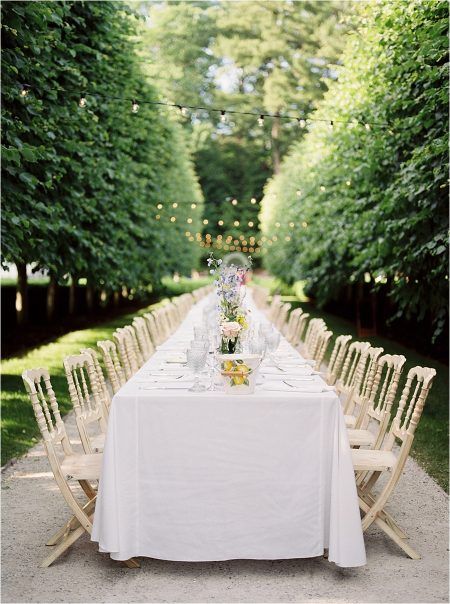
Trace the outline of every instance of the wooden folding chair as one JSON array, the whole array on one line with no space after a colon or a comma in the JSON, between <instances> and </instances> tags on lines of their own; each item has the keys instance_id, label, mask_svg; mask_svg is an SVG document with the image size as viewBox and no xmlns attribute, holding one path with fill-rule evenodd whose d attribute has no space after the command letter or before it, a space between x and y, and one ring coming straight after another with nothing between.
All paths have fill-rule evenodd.
<instances>
[{"instance_id":1,"label":"wooden folding chair","mask_svg":"<svg viewBox=\"0 0 450 604\"><path fill-rule=\"evenodd\" d=\"M333 335L333 332L321 326L318 332L314 342L314 346L311 352L311 358L315 360L314 370L320 371L327 349Z\"/></svg>"},{"instance_id":2,"label":"wooden folding chair","mask_svg":"<svg viewBox=\"0 0 450 604\"><path fill-rule=\"evenodd\" d=\"M97 380L99 392L103 403L105 405L108 416L109 412L111 403L111 396L110 391L106 382L104 374L100 364L98 355L96 351L92 348L84 348L79 351L83 354L87 354L91 356L94 366L96 373Z\"/></svg>"},{"instance_id":3,"label":"wooden folding chair","mask_svg":"<svg viewBox=\"0 0 450 604\"><path fill-rule=\"evenodd\" d=\"M304 337L306 332L307 324L310 314L303 312L300 316L297 323L296 331L293 336L291 342L292 346L299 347L302 342L304 342Z\"/></svg>"},{"instance_id":4,"label":"wooden folding chair","mask_svg":"<svg viewBox=\"0 0 450 604\"><path fill-rule=\"evenodd\" d=\"M132 325L135 331L137 339L144 361L148 360L155 350L147 327L147 321L142 317L136 317L133 321Z\"/></svg>"},{"instance_id":5,"label":"wooden folding chair","mask_svg":"<svg viewBox=\"0 0 450 604\"><path fill-rule=\"evenodd\" d=\"M335 383L335 389L338 395L343 395L348 398L351 394L359 377L361 372L360 365L365 366L365 356L371 345L367 342L355 341L349 345L343 364L340 378Z\"/></svg>"},{"instance_id":6,"label":"wooden folding chair","mask_svg":"<svg viewBox=\"0 0 450 604\"><path fill-rule=\"evenodd\" d=\"M137 370L144 364L144 356L139 344L135 328L131 325L126 325L123 329L127 335L126 341L126 345L128 349L129 358L134 357L132 361L137 363Z\"/></svg>"},{"instance_id":7,"label":"wooden folding chair","mask_svg":"<svg viewBox=\"0 0 450 604\"><path fill-rule=\"evenodd\" d=\"M109 340L99 341L98 340L97 345L101 353L113 394L114 394L126 383L125 372L121 364L115 343Z\"/></svg>"},{"instance_id":8,"label":"wooden folding chair","mask_svg":"<svg viewBox=\"0 0 450 604\"><path fill-rule=\"evenodd\" d=\"M290 312L288 321L285 326L284 334L287 340L291 343L297 328L299 319L302 313L302 309L298 307Z\"/></svg>"},{"instance_id":9,"label":"wooden folding chair","mask_svg":"<svg viewBox=\"0 0 450 604\"><path fill-rule=\"evenodd\" d=\"M78 430L84 451L88 454L103 451L107 424L108 411L104 402L101 397L96 373L93 361L89 354L68 355L63 362L67 380L70 398L73 405ZM95 428L95 434L91 434L90 426Z\"/></svg>"},{"instance_id":10,"label":"wooden folding chair","mask_svg":"<svg viewBox=\"0 0 450 604\"><path fill-rule=\"evenodd\" d=\"M374 381L377 368L378 359L383 352L383 348L370 346L364 354L362 354L355 373L355 379L351 391L348 395L344 407L344 414L347 425L359 429L363 418L363 411L367 408L367 404Z\"/></svg>"},{"instance_id":11,"label":"wooden folding chair","mask_svg":"<svg viewBox=\"0 0 450 604\"><path fill-rule=\"evenodd\" d=\"M146 320L148 329L153 345L155 348L162 343L162 340L158 328L155 317L153 313L144 313L144 319Z\"/></svg>"},{"instance_id":12,"label":"wooden folding chair","mask_svg":"<svg viewBox=\"0 0 450 604\"><path fill-rule=\"evenodd\" d=\"M305 334L304 342L300 344L300 350L301 354L307 358L313 358L313 354L315 350L316 345L316 341L321 330L326 330L326 325L322 318L314 318L309 321Z\"/></svg>"},{"instance_id":13,"label":"wooden folding chair","mask_svg":"<svg viewBox=\"0 0 450 604\"><path fill-rule=\"evenodd\" d=\"M50 538L46 545L55 547L52 551L41 563L41 567L48 567L87 531L91 535L93 516L96 498L96 492L91 482L98 481L101 473L102 454L75 454L67 434L59 409L48 371L42 368L23 371L22 377L26 391L31 401L36 419L42 436L45 450L53 475L63 497L73 514L69 521ZM71 481L76 481L81 487L87 498L87 503L81 504L71 489ZM124 563L131 568L139 567L139 563L133 558Z\"/></svg>"},{"instance_id":14,"label":"wooden folding chair","mask_svg":"<svg viewBox=\"0 0 450 604\"><path fill-rule=\"evenodd\" d=\"M348 429L349 442L351 446L368 447L375 449L380 448L390 421L392 407L397 391L402 371L406 360L403 355L392 355L386 354L378 358L376 374L370 393L365 402L366 407L361 410L361 416L360 429ZM369 425L375 429L369 431Z\"/></svg>"},{"instance_id":15,"label":"wooden folding chair","mask_svg":"<svg viewBox=\"0 0 450 604\"><path fill-rule=\"evenodd\" d=\"M278 314L277 319L275 325L277 329L281 332L283 332L285 325L286 324L288 315L291 308L291 304L290 303L286 303L281 305L280 311Z\"/></svg>"},{"instance_id":16,"label":"wooden folding chair","mask_svg":"<svg viewBox=\"0 0 450 604\"><path fill-rule=\"evenodd\" d=\"M401 476L413 442L416 429L422 413L424 405L436 373L435 369L423 367L414 367L408 373L406 383L401 396L397 412L380 450L352 449L352 455L354 468L357 473L363 472L366 476L363 482L359 484L358 489L359 505L364 514L362 521L362 527L365 532L374 523L386 533L411 559L420 559L420 555L408 544L406 534L386 511L385 507ZM388 479L377 495L372 491L381 475L386 472L390 473ZM394 447L397 438L400 442L400 449L398 454L394 453Z\"/></svg>"},{"instance_id":17,"label":"wooden folding chair","mask_svg":"<svg viewBox=\"0 0 450 604\"><path fill-rule=\"evenodd\" d=\"M330 385L334 385L337 379L340 377L345 356L352 338L352 335L341 335L336 337L335 343L332 351L325 378L326 382Z\"/></svg>"}]
</instances>

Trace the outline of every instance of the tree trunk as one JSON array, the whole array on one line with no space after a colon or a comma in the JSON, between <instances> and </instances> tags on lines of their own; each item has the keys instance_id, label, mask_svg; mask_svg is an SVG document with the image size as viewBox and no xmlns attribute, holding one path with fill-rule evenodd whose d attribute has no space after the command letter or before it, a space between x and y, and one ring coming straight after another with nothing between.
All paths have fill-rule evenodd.
<instances>
[{"instance_id":1,"label":"tree trunk","mask_svg":"<svg viewBox=\"0 0 450 604\"><path fill-rule=\"evenodd\" d=\"M75 314L76 306L76 294L77 278L76 278L72 276L69 288L69 310L68 308L69 315L73 315Z\"/></svg>"},{"instance_id":2,"label":"tree trunk","mask_svg":"<svg viewBox=\"0 0 450 604\"><path fill-rule=\"evenodd\" d=\"M86 302L88 314L91 314L93 310L94 302L94 291L92 287L88 284L86 287Z\"/></svg>"},{"instance_id":3,"label":"tree trunk","mask_svg":"<svg viewBox=\"0 0 450 604\"><path fill-rule=\"evenodd\" d=\"M50 275L50 282L48 286L47 293L46 309L47 319L50 323L54 318L55 313L56 297L57 283L55 275Z\"/></svg>"},{"instance_id":4,"label":"tree trunk","mask_svg":"<svg viewBox=\"0 0 450 604\"><path fill-rule=\"evenodd\" d=\"M118 308L119 307L120 299L120 292L116 291L115 291L113 295L113 304L114 308Z\"/></svg>"},{"instance_id":5,"label":"tree trunk","mask_svg":"<svg viewBox=\"0 0 450 604\"><path fill-rule=\"evenodd\" d=\"M16 264L18 275L16 294L16 303L15 301L17 324L21 326L25 325L28 321L28 295L27 278L26 263L18 263Z\"/></svg>"},{"instance_id":6,"label":"tree trunk","mask_svg":"<svg viewBox=\"0 0 450 604\"><path fill-rule=\"evenodd\" d=\"M274 174L279 174L281 162L279 145L280 123L280 118L276 117L272 120L271 137L271 144L272 152L273 170Z\"/></svg>"}]
</instances>

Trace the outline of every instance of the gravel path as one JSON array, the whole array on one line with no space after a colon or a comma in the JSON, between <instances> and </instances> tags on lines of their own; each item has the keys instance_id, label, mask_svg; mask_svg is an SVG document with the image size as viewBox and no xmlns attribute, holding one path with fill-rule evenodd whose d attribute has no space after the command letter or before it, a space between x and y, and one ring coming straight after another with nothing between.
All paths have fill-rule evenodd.
<instances>
[{"instance_id":1,"label":"gravel path","mask_svg":"<svg viewBox=\"0 0 450 604\"><path fill-rule=\"evenodd\" d=\"M109 556L97 552L96 545L85 536L49 569L40 569L39 564L48 550L44 544L54 530L62 525L68 516L68 511L49 470L42 445L38 445L2 474L2 602L254 602L349 602L353 603L374 602L448 602L448 511L446 494L412 459L408 461L404 475L392 500L390 509L400 525L406 529L413 545L423 556L422 560L412 561L376 528L371 528L366 535L368 566L358 569L341 569L321 558L280 561L240 561L205 563L177 563L141 558L141 569L129 570L110 560ZM76 440L73 416L68 416L69 434Z\"/></svg>"}]
</instances>

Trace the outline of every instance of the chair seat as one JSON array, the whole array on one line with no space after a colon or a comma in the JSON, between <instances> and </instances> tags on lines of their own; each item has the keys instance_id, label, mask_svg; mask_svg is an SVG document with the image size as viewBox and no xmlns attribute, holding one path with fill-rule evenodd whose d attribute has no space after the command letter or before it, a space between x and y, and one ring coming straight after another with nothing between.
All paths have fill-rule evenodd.
<instances>
[{"instance_id":1,"label":"chair seat","mask_svg":"<svg viewBox=\"0 0 450 604\"><path fill-rule=\"evenodd\" d=\"M72 478L76 480L97 480L100 478L102 462L102 454L95 454L70 455L65 458L61 465L62 473L68 478Z\"/></svg>"},{"instance_id":2,"label":"chair seat","mask_svg":"<svg viewBox=\"0 0 450 604\"><path fill-rule=\"evenodd\" d=\"M351 450L353 464L355 471L384 471L393 467L396 463L397 459L394 454L390 451L355 449Z\"/></svg>"},{"instance_id":3,"label":"chair seat","mask_svg":"<svg viewBox=\"0 0 450 604\"><path fill-rule=\"evenodd\" d=\"M356 423L356 417L355 417L351 415L344 415L346 426L349 428L354 428L354 427Z\"/></svg>"},{"instance_id":4,"label":"chair seat","mask_svg":"<svg viewBox=\"0 0 450 604\"><path fill-rule=\"evenodd\" d=\"M102 452L104 448L105 438L105 434L104 433L100 433L92 437L90 437L90 442L93 449L95 453L100 453Z\"/></svg>"},{"instance_id":5,"label":"chair seat","mask_svg":"<svg viewBox=\"0 0 450 604\"><path fill-rule=\"evenodd\" d=\"M375 435L368 430L364 429L348 429L348 435L349 441L351 446L372 446L375 441Z\"/></svg>"}]
</instances>

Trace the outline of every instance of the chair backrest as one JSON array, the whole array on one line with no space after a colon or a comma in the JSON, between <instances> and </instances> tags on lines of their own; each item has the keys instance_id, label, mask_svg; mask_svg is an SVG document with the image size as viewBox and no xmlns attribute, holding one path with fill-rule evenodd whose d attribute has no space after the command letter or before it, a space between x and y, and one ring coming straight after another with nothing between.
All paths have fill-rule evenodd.
<instances>
[{"instance_id":1,"label":"chair backrest","mask_svg":"<svg viewBox=\"0 0 450 604\"><path fill-rule=\"evenodd\" d=\"M144 313L144 317L147 322L147 327L154 347L158 346L161 342L160 334L159 333L158 328L155 317L153 313Z\"/></svg>"},{"instance_id":2,"label":"chair backrest","mask_svg":"<svg viewBox=\"0 0 450 604\"><path fill-rule=\"evenodd\" d=\"M280 311L277 318L276 326L279 331L282 331L284 326L285 326L289 312L291 308L291 304L290 303L286 303L281 305Z\"/></svg>"},{"instance_id":3,"label":"chair backrest","mask_svg":"<svg viewBox=\"0 0 450 604\"><path fill-rule=\"evenodd\" d=\"M307 325L308 320L311 314L303 312L300 316L298 320L296 331L293 336L291 342L293 346L298 346L303 340L304 342L304 337Z\"/></svg>"},{"instance_id":4,"label":"chair backrest","mask_svg":"<svg viewBox=\"0 0 450 604\"><path fill-rule=\"evenodd\" d=\"M142 317L136 317L133 321L133 326L135 330L136 336L145 361L154 353L154 348L148 329L147 325L147 321Z\"/></svg>"},{"instance_id":5,"label":"chair backrest","mask_svg":"<svg viewBox=\"0 0 450 604\"><path fill-rule=\"evenodd\" d=\"M391 450L395 443L396 439L400 440L401 445L397 463L400 469L405 462L411 448L413 442L416 429L422 413L425 402L427 398L436 373L435 369L417 366L410 369L407 375L406 383L403 389L400 399L397 411L382 445L382 450Z\"/></svg>"},{"instance_id":6,"label":"chair backrest","mask_svg":"<svg viewBox=\"0 0 450 604\"><path fill-rule=\"evenodd\" d=\"M273 322L275 321L280 308L281 302L281 296L277 294L272 297L272 298L270 306L268 312L268 318Z\"/></svg>"},{"instance_id":7,"label":"chair backrest","mask_svg":"<svg viewBox=\"0 0 450 604\"><path fill-rule=\"evenodd\" d=\"M340 392L349 393L354 387L356 381L360 374L360 370L358 368L360 364L365 365L365 356L370 347L369 342L355 341L350 344L348 348L347 353L344 360L340 379L336 383L336 389Z\"/></svg>"},{"instance_id":8,"label":"chair backrest","mask_svg":"<svg viewBox=\"0 0 450 604\"><path fill-rule=\"evenodd\" d=\"M134 374L136 370L136 360L132 365L132 361L129 357L129 346L128 342L127 335L123 328L117 328L113 334L113 339L117 347L118 352L120 360L125 372L125 377L128 381Z\"/></svg>"},{"instance_id":9,"label":"chair backrest","mask_svg":"<svg viewBox=\"0 0 450 604\"><path fill-rule=\"evenodd\" d=\"M98 341L97 344L102 357L112 389L114 395L126 382L125 372L122 366L118 355L116 346L114 342L109 340Z\"/></svg>"},{"instance_id":10,"label":"chair backrest","mask_svg":"<svg viewBox=\"0 0 450 604\"><path fill-rule=\"evenodd\" d=\"M377 368L375 377L370 394L368 398L366 411L362 410L362 421L359 423L361 428L366 429L370 423L376 424L375 441L373 445L373 449L378 449L382 442L390 420L392 407L397 391L401 374L403 370L406 359L403 355L392 355L386 354L379 357L377 364Z\"/></svg>"},{"instance_id":11,"label":"chair backrest","mask_svg":"<svg viewBox=\"0 0 450 604\"><path fill-rule=\"evenodd\" d=\"M127 325L122 328L126 335L125 344L127 348L128 352L128 356L131 362L133 369L134 374L144 363L144 357L138 343L138 341L134 327L130 325Z\"/></svg>"},{"instance_id":12,"label":"chair backrest","mask_svg":"<svg viewBox=\"0 0 450 604\"><path fill-rule=\"evenodd\" d=\"M366 352L362 354L356 368L354 380L351 388L347 394L344 409L344 414L354 414L356 418L355 428L360 428L368 403L370 394L372 389L376 373L378 360L383 352L383 348L369 346Z\"/></svg>"},{"instance_id":13,"label":"chair backrest","mask_svg":"<svg viewBox=\"0 0 450 604\"><path fill-rule=\"evenodd\" d=\"M86 349L81 349L81 353L90 355L93 361L97 377L98 386L100 395L102 399L102 402L105 406L108 412L111 404L111 398L101 366L99 360L96 350L89 348L84 348Z\"/></svg>"},{"instance_id":14,"label":"chair backrest","mask_svg":"<svg viewBox=\"0 0 450 604\"><path fill-rule=\"evenodd\" d=\"M340 376L346 352L347 352L352 336L350 335L341 335L336 337L335 343L331 355L327 371L326 380L328 384L333 385Z\"/></svg>"},{"instance_id":15,"label":"chair backrest","mask_svg":"<svg viewBox=\"0 0 450 604\"><path fill-rule=\"evenodd\" d=\"M74 453L68 436L66 432L65 425L61 417L56 397L51 382L48 370L44 368L38 368L23 371L22 377L26 391L31 401L38 426L44 441L45 447L52 467L55 462L59 468L58 456L56 447L60 445L65 454L70 455Z\"/></svg>"},{"instance_id":16,"label":"chair backrest","mask_svg":"<svg viewBox=\"0 0 450 604\"><path fill-rule=\"evenodd\" d=\"M313 350L312 351L312 357L315 361L314 369L318 371L320 370L323 361L328 347L332 337L333 332L325 328L321 327L318 331L317 337L315 341Z\"/></svg>"},{"instance_id":17,"label":"chair backrest","mask_svg":"<svg viewBox=\"0 0 450 604\"><path fill-rule=\"evenodd\" d=\"M298 307L291 311L289 315L289 318L286 325L285 334L286 338L291 341L296 331L298 324L299 319L302 313L302 309Z\"/></svg>"},{"instance_id":18,"label":"chair backrest","mask_svg":"<svg viewBox=\"0 0 450 604\"><path fill-rule=\"evenodd\" d=\"M313 358L316 346L316 342L319 334L322 330L326 330L326 325L322 318L312 318L309 323L306 331L304 343L304 352L311 358Z\"/></svg>"},{"instance_id":19,"label":"chair backrest","mask_svg":"<svg viewBox=\"0 0 450 604\"><path fill-rule=\"evenodd\" d=\"M101 398L99 388L96 371L92 358L89 354L79 354L77 355L70 355L65 358L63 362L67 380L70 398L74 408L77 426L85 453L94 453L94 448L91 444L91 436L88 426L93 423L98 432L106 433L107 427L107 410Z\"/></svg>"}]
</instances>

